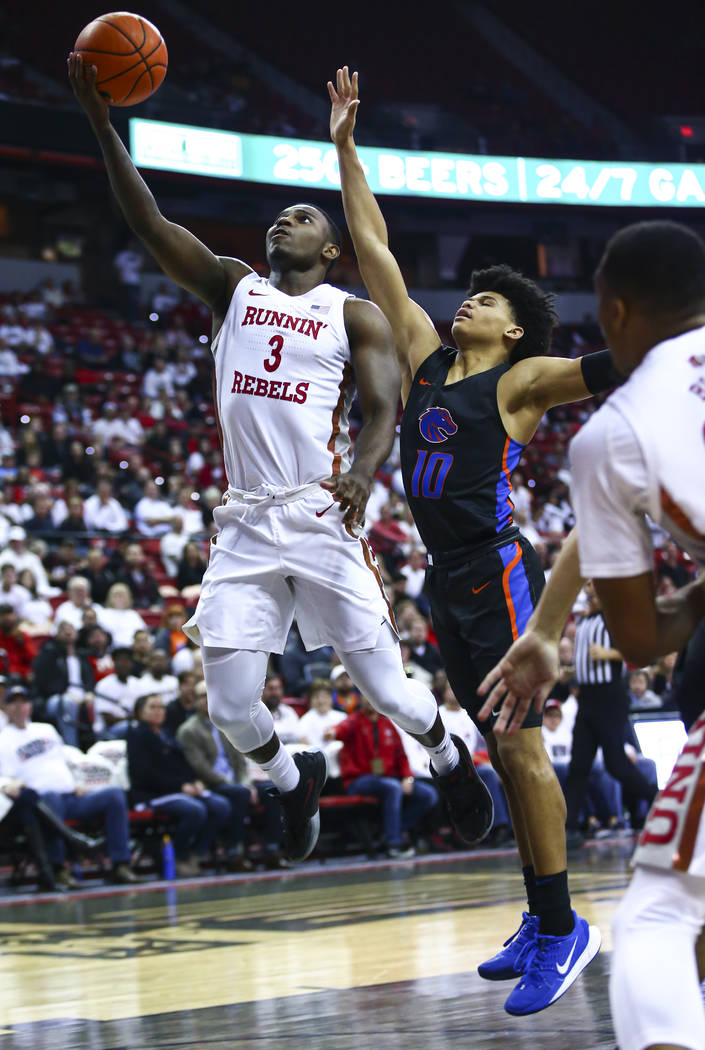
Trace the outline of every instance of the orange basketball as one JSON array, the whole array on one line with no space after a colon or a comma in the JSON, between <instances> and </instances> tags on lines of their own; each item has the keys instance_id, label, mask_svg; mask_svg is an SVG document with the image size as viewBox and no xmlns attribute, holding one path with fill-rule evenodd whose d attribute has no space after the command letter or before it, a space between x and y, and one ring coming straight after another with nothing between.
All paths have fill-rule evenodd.
<instances>
[{"instance_id":1,"label":"orange basketball","mask_svg":"<svg viewBox=\"0 0 705 1050\"><path fill-rule=\"evenodd\" d=\"M82 53L84 63L97 66L97 88L113 106L130 106L144 101L160 86L166 73L168 60L167 49L159 30L148 20L138 15L127 12L113 12L96 18L81 31L74 45L74 51Z\"/></svg>"}]
</instances>

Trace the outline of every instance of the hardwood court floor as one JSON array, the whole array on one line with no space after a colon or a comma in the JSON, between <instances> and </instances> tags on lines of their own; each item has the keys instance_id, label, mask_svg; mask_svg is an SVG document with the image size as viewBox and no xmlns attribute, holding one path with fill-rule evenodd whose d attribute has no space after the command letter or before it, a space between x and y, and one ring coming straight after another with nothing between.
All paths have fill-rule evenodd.
<instances>
[{"instance_id":1,"label":"hardwood court floor","mask_svg":"<svg viewBox=\"0 0 705 1050\"><path fill-rule=\"evenodd\" d=\"M481 1050L614 1050L607 994L611 916L628 880L629 843L585 847L570 866L574 907L603 931L603 952L557 1005L531 1018L513 1019L501 1007L513 984L483 982L474 970L518 925L523 898L516 854L466 854L389 864L304 865L295 873L249 881L241 877L104 895L81 896L0 907L0 1047L4 1050L201 1050L441 1050L451 1046Z\"/></svg>"}]
</instances>

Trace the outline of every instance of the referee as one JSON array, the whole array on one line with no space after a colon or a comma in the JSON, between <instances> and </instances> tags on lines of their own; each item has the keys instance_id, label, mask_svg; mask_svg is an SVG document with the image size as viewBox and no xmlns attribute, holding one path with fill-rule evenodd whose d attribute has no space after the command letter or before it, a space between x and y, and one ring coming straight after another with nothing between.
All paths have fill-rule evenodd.
<instances>
[{"instance_id":1,"label":"referee","mask_svg":"<svg viewBox=\"0 0 705 1050\"><path fill-rule=\"evenodd\" d=\"M625 795L635 804L641 798L648 799L649 806L657 792L657 785L649 783L627 756L624 749L625 733L628 723L629 697L623 681L623 660L620 652L613 647L592 581L586 581L585 590L588 601L588 613L578 624L574 642L575 676L579 686L578 711L574 727L570 765L565 787L567 809L566 832L568 848L577 848L584 840L579 828L579 817L585 798L590 773L598 748L602 748L606 772L622 784Z\"/></svg>"}]
</instances>

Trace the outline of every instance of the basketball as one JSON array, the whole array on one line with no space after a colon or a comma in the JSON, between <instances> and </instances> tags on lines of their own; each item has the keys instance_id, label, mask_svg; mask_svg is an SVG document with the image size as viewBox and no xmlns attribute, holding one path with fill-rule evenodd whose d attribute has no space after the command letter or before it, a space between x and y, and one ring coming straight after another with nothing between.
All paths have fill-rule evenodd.
<instances>
[{"instance_id":1,"label":"basketball","mask_svg":"<svg viewBox=\"0 0 705 1050\"><path fill-rule=\"evenodd\" d=\"M166 73L168 60L167 49L159 30L148 20L138 15L127 12L113 12L96 18L80 32L73 49L82 55L84 63L97 66L96 87L112 106L129 106L142 102L155 92L162 82Z\"/></svg>"}]
</instances>

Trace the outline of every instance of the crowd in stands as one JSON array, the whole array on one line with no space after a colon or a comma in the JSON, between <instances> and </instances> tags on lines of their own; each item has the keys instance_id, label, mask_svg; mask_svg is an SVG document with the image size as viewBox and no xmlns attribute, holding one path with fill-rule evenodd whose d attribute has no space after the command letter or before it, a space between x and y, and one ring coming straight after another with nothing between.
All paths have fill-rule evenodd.
<instances>
[{"instance_id":1,"label":"crowd in stands","mask_svg":"<svg viewBox=\"0 0 705 1050\"><path fill-rule=\"evenodd\" d=\"M59 288L50 280L33 293L0 297L0 799L34 815L35 793L61 820L104 821L111 879L131 881L129 811L157 811L170 827L179 875L196 875L219 857L230 870L248 871L254 863L286 868L279 841L280 812L260 769L236 753L209 722L199 649L184 635L183 626L195 606L214 528L212 513L226 487L213 410L206 319L195 303L160 292L161 300L140 306L136 315L158 314L158 321L129 321L85 307L72 287ZM282 656L273 656L264 695L282 742L292 750L324 746L331 764L330 794L379 799L382 847L394 858L421 850L458 847L447 827L423 749L375 712L355 688L330 648L307 653L294 625ZM367 535L380 563L399 628L407 673L432 687L446 725L465 739L496 802L490 845L504 845L513 838L508 808L481 739L447 683L423 591L425 554L405 500L396 449L376 479L367 511ZM573 522L568 493L567 442L591 409L586 404L549 413L512 482L516 519L540 553L547 575ZM568 761L576 691L572 662L573 621L561 642L561 674L551 696L544 734L557 768ZM669 709L674 655L653 668L631 669L629 684L633 710ZM585 806L585 825L607 831L623 826L629 806L598 767ZM659 593L668 593L691 577L692 566L673 544L658 542ZM71 886L75 877L65 863L61 834L53 829L39 884ZM565 352L581 352L585 332L565 330L556 341ZM8 815L0 824L0 852L17 828ZM574 618L585 609L579 597Z\"/></svg>"}]
</instances>

